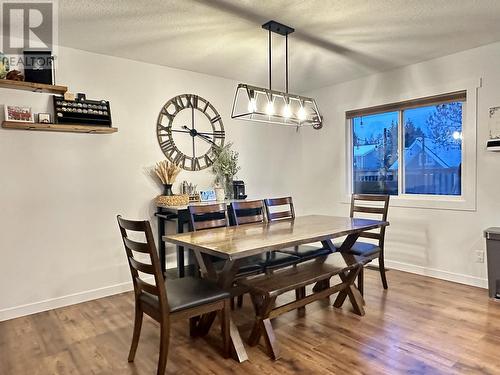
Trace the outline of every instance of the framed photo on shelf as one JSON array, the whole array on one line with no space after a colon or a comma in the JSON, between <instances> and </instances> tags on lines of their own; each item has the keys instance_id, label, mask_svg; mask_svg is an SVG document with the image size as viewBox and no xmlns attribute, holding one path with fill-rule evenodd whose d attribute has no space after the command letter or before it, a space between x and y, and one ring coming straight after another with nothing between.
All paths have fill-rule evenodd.
<instances>
[{"instance_id":1,"label":"framed photo on shelf","mask_svg":"<svg viewBox=\"0 0 500 375\"><path fill-rule=\"evenodd\" d=\"M43 123L48 124L52 123L51 118L51 114L49 113L39 113L38 116L38 123Z\"/></svg>"},{"instance_id":2,"label":"framed photo on shelf","mask_svg":"<svg viewBox=\"0 0 500 375\"><path fill-rule=\"evenodd\" d=\"M203 202L215 201L216 199L216 195L214 190L213 189L211 190L200 191L199 193L200 201Z\"/></svg>"},{"instance_id":3,"label":"framed photo on shelf","mask_svg":"<svg viewBox=\"0 0 500 375\"><path fill-rule=\"evenodd\" d=\"M34 117L32 112L31 107L20 106L14 105L4 105L5 113L5 120L13 122L27 122L34 123Z\"/></svg>"}]
</instances>

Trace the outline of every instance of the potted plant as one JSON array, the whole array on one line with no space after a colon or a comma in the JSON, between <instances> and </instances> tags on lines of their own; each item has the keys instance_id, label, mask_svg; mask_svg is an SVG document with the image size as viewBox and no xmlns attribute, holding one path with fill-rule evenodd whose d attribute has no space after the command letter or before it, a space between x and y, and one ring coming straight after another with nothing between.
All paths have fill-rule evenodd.
<instances>
[{"instance_id":1,"label":"potted plant","mask_svg":"<svg viewBox=\"0 0 500 375\"><path fill-rule=\"evenodd\" d=\"M232 199L234 194L233 189L233 181L240 168L238 164L239 153L231 149L232 143L230 142L223 146L214 148L215 159L212 165L212 171L215 176L215 180L214 185L217 190L223 188L225 192L225 197L228 199Z\"/></svg>"}]
</instances>

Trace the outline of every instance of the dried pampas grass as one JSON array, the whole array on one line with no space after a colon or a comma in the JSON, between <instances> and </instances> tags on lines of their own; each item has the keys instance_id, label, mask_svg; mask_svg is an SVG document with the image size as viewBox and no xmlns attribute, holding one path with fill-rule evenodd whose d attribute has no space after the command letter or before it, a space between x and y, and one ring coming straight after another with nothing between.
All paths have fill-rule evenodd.
<instances>
[{"instance_id":1,"label":"dried pampas grass","mask_svg":"<svg viewBox=\"0 0 500 375\"><path fill-rule=\"evenodd\" d=\"M181 169L180 167L172 163L171 164L168 160L164 160L157 163L154 169L154 171L163 184L173 184L178 174L180 173Z\"/></svg>"}]
</instances>

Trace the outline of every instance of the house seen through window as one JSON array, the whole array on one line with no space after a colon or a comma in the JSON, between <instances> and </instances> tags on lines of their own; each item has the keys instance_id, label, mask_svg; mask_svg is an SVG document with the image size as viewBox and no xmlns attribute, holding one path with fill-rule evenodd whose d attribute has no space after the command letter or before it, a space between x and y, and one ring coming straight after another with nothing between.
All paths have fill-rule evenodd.
<instances>
[{"instance_id":1,"label":"house seen through window","mask_svg":"<svg viewBox=\"0 0 500 375\"><path fill-rule=\"evenodd\" d=\"M464 100L460 97L454 101L434 102L430 105L418 105L418 100L406 104L386 106L392 110L373 113L373 108L363 115L362 111L352 111L360 115L350 117L352 133L352 189L354 193L399 195L403 194L442 195L457 196L461 195L462 139L462 105Z\"/></svg>"}]
</instances>

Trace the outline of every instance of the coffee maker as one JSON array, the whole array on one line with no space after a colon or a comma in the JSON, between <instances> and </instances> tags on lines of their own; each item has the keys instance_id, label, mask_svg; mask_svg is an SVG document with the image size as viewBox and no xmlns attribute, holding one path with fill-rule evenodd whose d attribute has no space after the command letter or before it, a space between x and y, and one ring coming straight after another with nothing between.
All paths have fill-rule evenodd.
<instances>
[{"instance_id":1,"label":"coffee maker","mask_svg":"<svg viewBox=\"0 0 500 375\"><path fill-rule=\"evenodd\" d=\"M246 199L247 195L245 193L245 185L244 181L240 180L235 180L234 182L233 180L233 185L234 199Z\"/></svg>"}]
</instances>

